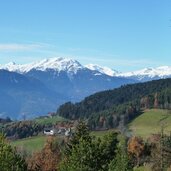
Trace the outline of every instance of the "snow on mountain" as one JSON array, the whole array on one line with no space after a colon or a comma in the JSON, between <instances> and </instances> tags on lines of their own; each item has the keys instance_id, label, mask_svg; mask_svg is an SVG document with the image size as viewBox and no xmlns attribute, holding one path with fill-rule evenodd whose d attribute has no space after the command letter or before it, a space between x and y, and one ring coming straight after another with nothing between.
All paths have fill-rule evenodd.
<instances>
[{"instance_id":1,"label":"snow on mountain","mask_svg":"<svg viewBox=\"0 0 171 171\"><path fill-rule=\"evenodd\" d=\"M4 69L10 71L21 73L26 73L32 70L35 70L46 71L51 69L57 71L57 72L64 71L70 74L76 74L78 70L84 69L88 69L94 71L96 71L95 75L98 75L105 74L109 76L122 77L126 77L130 78L131 77L137 80L143 80L147 78L150 79L171 77L171 66L163 66L155 68L144 68L144 69L132 72L121 73L115 70L111 69L107 67L103 67L96 64L89 64L84 67L77 61L72 59L66 58L48 58L50 59L45 59L35 62L28 64L17 64L13 62L4 65L0 65L0 69Z\"/></svg>"},{"instance_id":2,"label":"snow on mountain","mask_svg":"<svg viewBox=\"0 0 171 171\"><path fill-rule=\"evenodd\" d=\"M156 78L164 78L171 77L171 66L162 66L155 68L145 68L141 70L130 72L122 73L115 70L113 70L107 67L103 67L98 65L91 64L84 66L91 70L101 72L99 73L105 74L111 76L121 77L130 78L130 77L140 81L144 80L150 80Z\"/></svg>"},{"instance_id":3,"label":"snow on mountain","mask_svg":"<svg viewBox=\"0 0 171 171\"><path fill-rule=\"evenodd\" d=\"M148 77L152 79L153 78L157 77L161 78L165 78L171 76L171 67L169 66L160 66L162 67L152 68L144 68L144 69L132 72L130 72L118 74L118 76L127 77L136 77L140 80L144 79L142 78Z\"/></svg>"},{"instance_id":4,"label":"snow on mountain","mask_svg":"<svg viewBox=\"0 0 171 171\"><path fill-rule=\"evenodd\" d=\"M55 70L59 72L62 71L66 71L71 73L75 73L79 70L83 68L85 68L77 61L72 59L66 58L49 58L51 59L46 59L39 61L28 64L16 64L13 62L11 62L5 65L0 65L0 69L4 69L10 71L22 73L30 72L28 71L34 70L47 71L45 70L51 69Z\"/></svg>"},{"instance_id":5,"label":"snow on mountain","mask_svg":"<svg viewBox=\"0 0 171 171\"><path fill-rule=\"evenodd\" d=\"M12 71L17 69L17 64L16 66L15 62L12 62L8 63L4 65L0 65L0 69L9 70L7 71Z\"/></svg>"},{"instance_id":6,"label":"snow on mountain","mask_svg":"<svg viewBox=\"0 0 171 171\"><path fill-rule=\"evenodd\" d=\"M89 64L85 66L87 68L93 71L97 71L103 74L105 74L111 76L116 76L120 73L118 71L114 70L111 69L107 67L103 67L96 64Z\"/></svg>"}]
</instances>

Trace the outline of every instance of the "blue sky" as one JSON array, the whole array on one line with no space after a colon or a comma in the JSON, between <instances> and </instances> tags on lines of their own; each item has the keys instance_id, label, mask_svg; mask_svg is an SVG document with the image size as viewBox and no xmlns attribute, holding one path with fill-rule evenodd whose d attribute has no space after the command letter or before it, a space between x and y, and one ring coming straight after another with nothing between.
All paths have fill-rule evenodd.
<instances>
[{"instance_id":1,"label":"blue sky","mask_svg":"<svg viewBox=\"0 0 171 171\"><path fill-rule=\"evenodd\" d=\"M0 11L0 63L3 64L12 61L19 63L25 63L51 57L69 57L78 60L81 64L95 63L101 65L107 66L120 71L130 71L144 68L145 67L155 67L165 65L171 65L171 0L47 0L30 0L26 1L20 0L1 0Z\"/></svg>"}]
</instances>

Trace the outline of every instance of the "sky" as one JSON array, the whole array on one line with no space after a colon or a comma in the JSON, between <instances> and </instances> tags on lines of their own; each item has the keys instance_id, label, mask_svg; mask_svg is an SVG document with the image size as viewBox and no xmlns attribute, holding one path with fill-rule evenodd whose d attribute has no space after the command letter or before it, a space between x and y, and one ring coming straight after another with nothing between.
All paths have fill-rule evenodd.
<instances>
[{"instance_id":1,"label":"sky","mask_svg":"<svg viewBox=\"0 0 171 171\"><path fill-rule=\"evenodd\" d=\"M0 0L0 64L4 64L13 61L20 64L27 63L51 57L66 57L76 59L83 65L91 63L109 67L123 72L136 70L148 67L154 67L167 65L171 66L171 0L26 0Z\"/></svg>"}]
</instances>

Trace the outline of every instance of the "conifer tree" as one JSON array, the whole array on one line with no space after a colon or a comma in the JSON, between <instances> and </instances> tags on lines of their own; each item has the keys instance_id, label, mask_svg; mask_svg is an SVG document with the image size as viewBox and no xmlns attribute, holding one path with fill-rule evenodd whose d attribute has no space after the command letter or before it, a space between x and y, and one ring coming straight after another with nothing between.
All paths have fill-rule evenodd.
<instances>
[{"instance_id":1,"label":"conifer tree","mask_svg":"<svg viewBox=\"0 0 171 171\"><path fill-rule=\"evenodd\" d=\"M0 137L0 170L3 171L27 171L27 166L25 161L16 151L6 140L4 136L4 135L1 134Z\"/></svg>"},{"instance_id":2,"label":"conifer tree","mask_svg":"<svg viewBox=\"0 0 171 171\"><path fill-rule=\"evenodd\" d=\"M64 154L63 159L60 165L60 171L107 171L109 167L109 164L116 154L116 147L118 142L117 137L118 133L111 133L107 135L100 139L95 138L90 135L87 127L84 123L80 122L77 128L76 132L72 140L68 143L70 145L66 147L67 149Z\"/></svg>"},{"instance_id":3,"label":"conifer tree","mask_svg":"<svg viewBox=\"0 0 171 171\"><path fill-rule=\"evenodd\" d=\"M111 162L109 166L109 171L133 171L133 166L132 168L131 162L128 156L126 146L126 139L125 141L124 136L118 145L117 151L116 152L116 156Z\"/></svg>"}]
</instances>

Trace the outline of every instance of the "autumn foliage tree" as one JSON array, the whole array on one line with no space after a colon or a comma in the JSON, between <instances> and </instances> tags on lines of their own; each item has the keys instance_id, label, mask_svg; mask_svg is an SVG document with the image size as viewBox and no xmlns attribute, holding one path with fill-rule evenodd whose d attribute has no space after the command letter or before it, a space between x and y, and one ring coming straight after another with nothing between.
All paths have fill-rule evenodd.
<instances>
[{"instance_id":1,"label":"autumn foliage tree","mask_svg":"<svg viewBox=\"0 0 171 171\"><path fill-rule=\"evenodd\" d=\"M55 137L48 137L47 141L43 149L39 152L33 154L32 158L28 160L28 166L30 171L57 171L58 169L58 164L60 161L60 157L61 157L60 153L60 149L57 141Z\"/></svg>"},{"instance_id":2,"label":"autumn foliage tree","mask_svg":"<svg viewBox=\"0 0 171 171\"><path fill-rule=\"evenodd\" d=\"M129 154L132 158L137 166L141 165L140 164L140 160L144 152L145 146L142 138L134 136L135 137L130 138L129 142L128 143L128 152Z\"/></svg>"}]
</instances>

